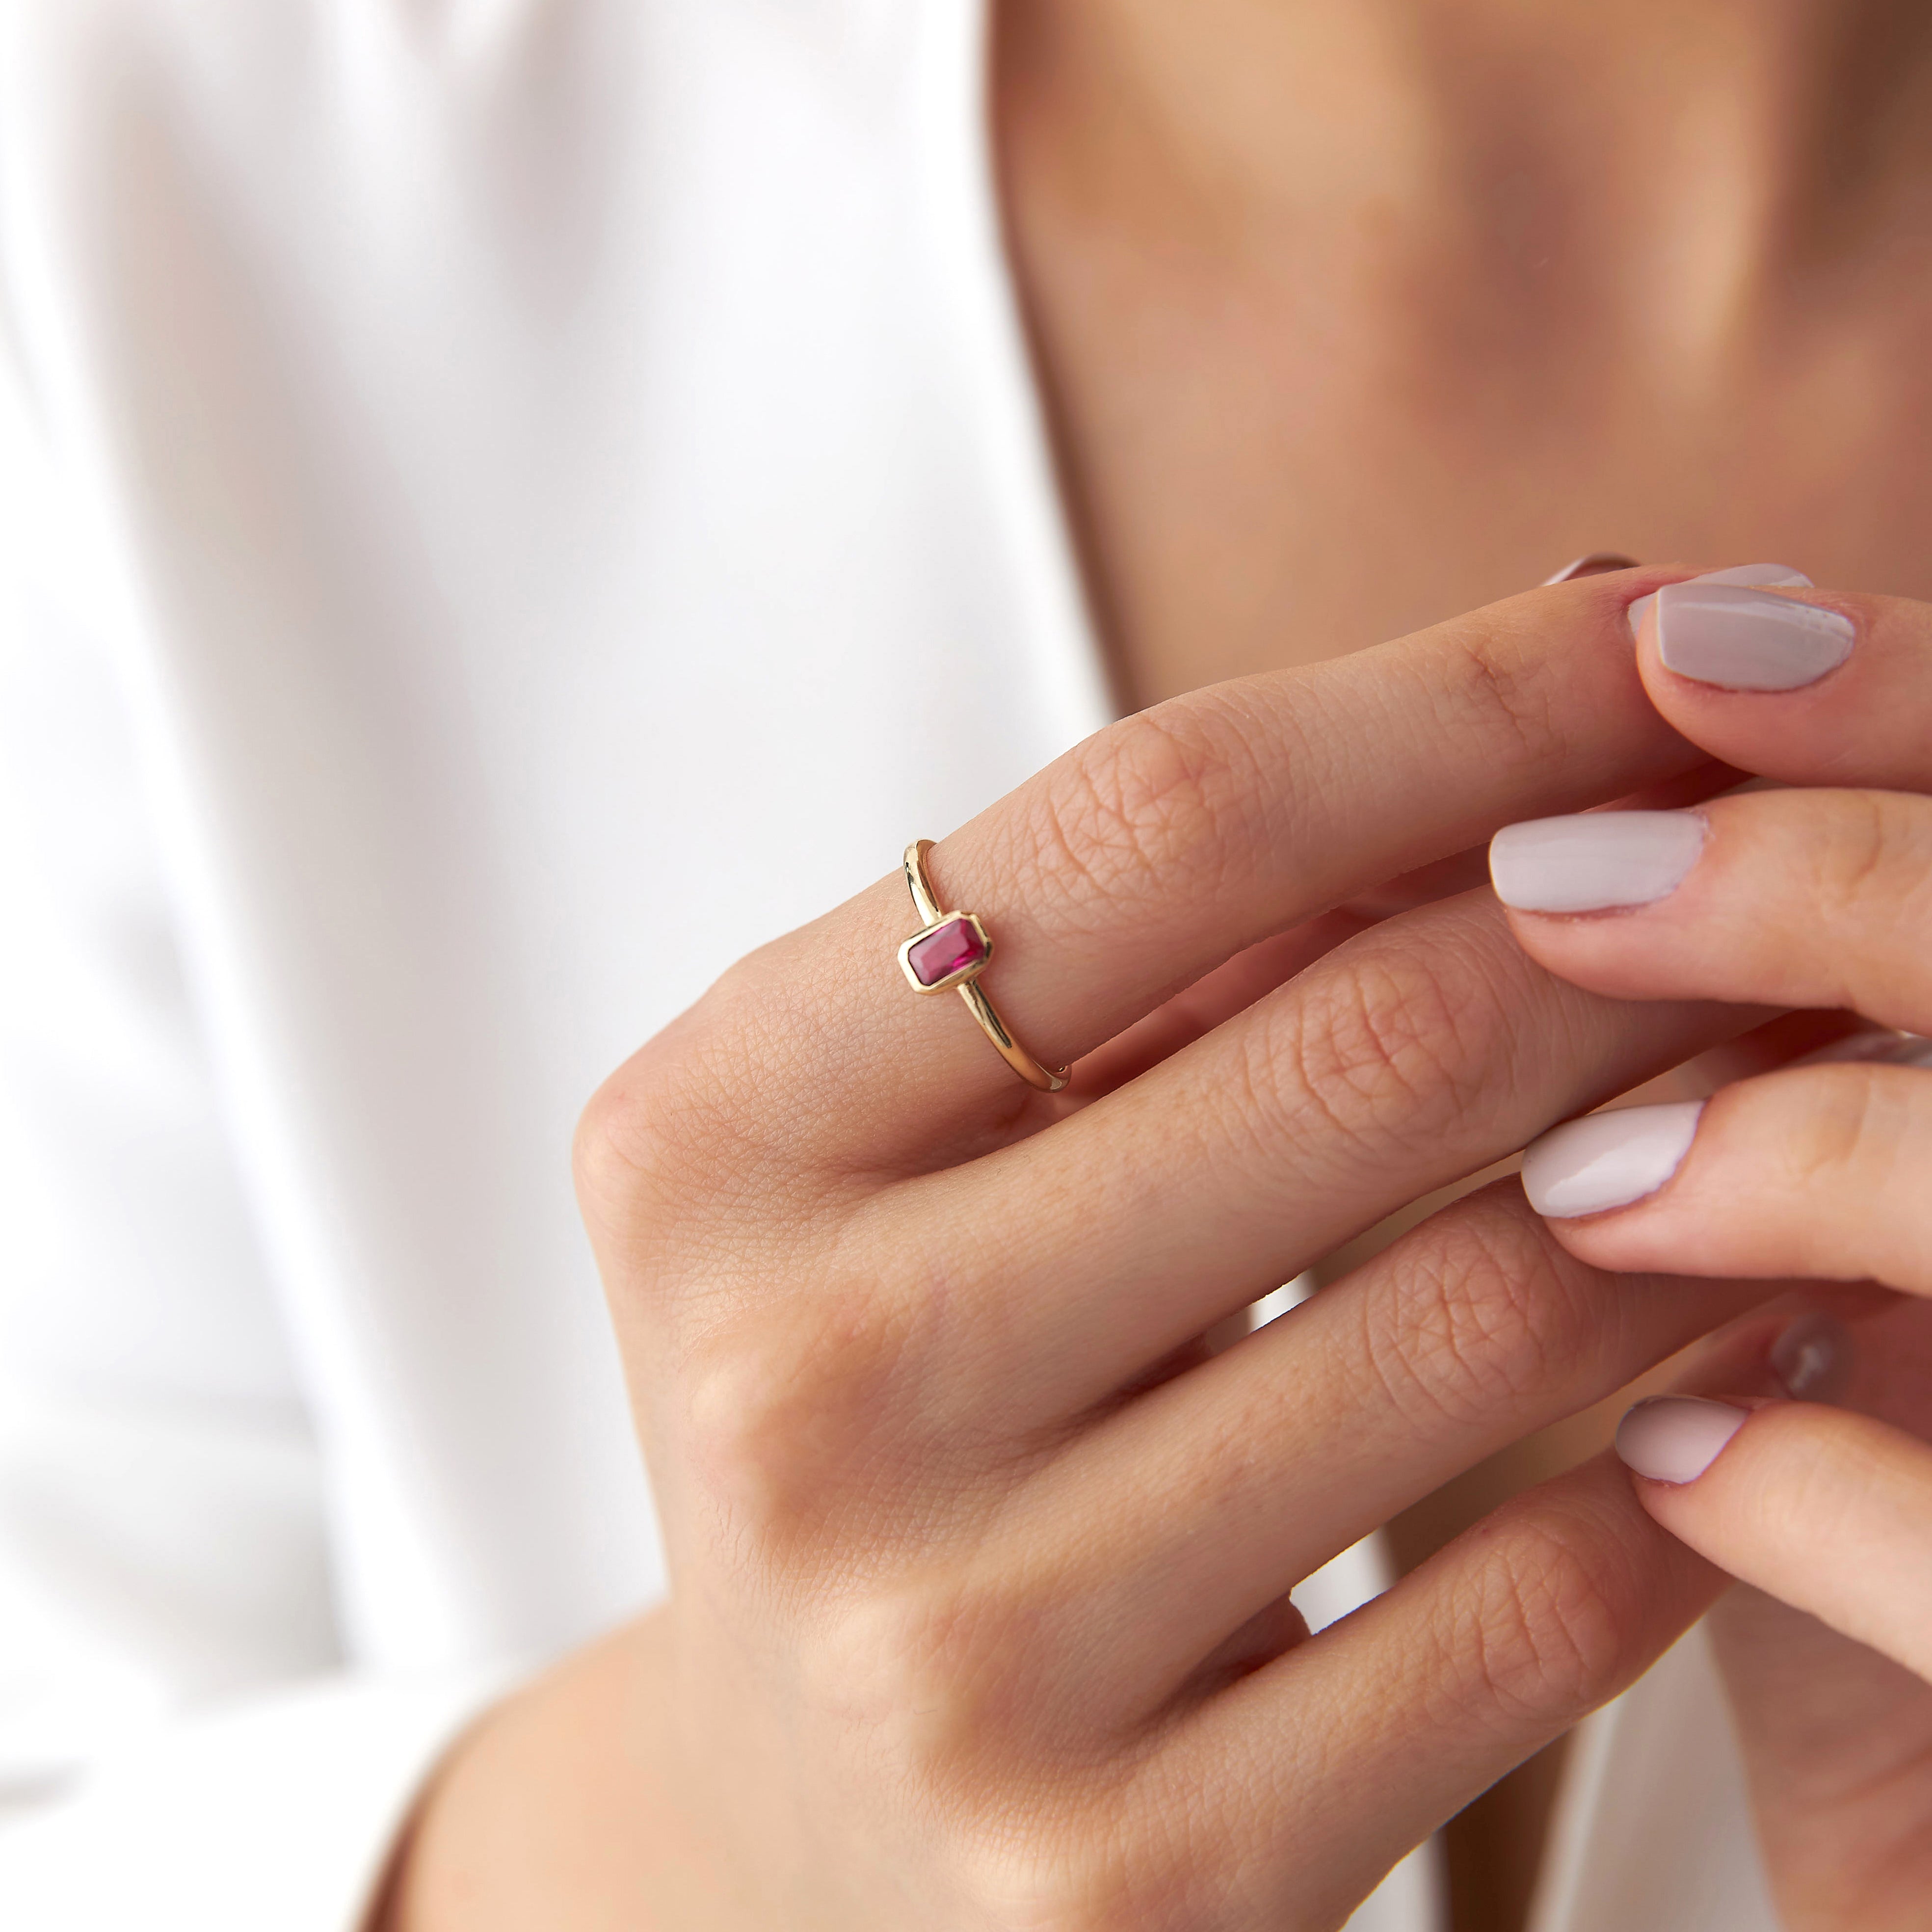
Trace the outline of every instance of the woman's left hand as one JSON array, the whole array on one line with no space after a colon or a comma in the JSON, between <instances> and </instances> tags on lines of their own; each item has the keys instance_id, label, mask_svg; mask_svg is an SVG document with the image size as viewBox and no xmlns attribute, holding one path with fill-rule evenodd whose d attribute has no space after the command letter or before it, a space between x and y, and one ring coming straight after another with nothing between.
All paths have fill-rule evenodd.
<instances>
[{"instance_id":1,"label":"woman's left hand","mask_svg":"<svg viewBox=\"0 0 1932 1932\"><path fill-rule=\"evenodd\" d=\"M1510 826L1492 844L1492 878L1525 949L1551 971L1597 992L1637 999L1713 998L1780 1007L1849 1008L1882 1028L1812 1059L1725 1088L1707 1102L1632 1108L1569 1123L1532 1146L1523 1171L1530 1201L1579 1258L1610 1269L1874 1282L1900 1293L1840 1292L1858 1321L1794 1310L1782 1322L1754 1319L1699 1372L1695 1389L1641 1405L1624 1419L1618 1445L1654 1518L1756 1592L1736 1592L1713 1625L1739 1722L1774 1891L1792 1928L1923 1928L1932 1897L1932 606L1877 597L1738 588L1690 580L1667 587L1641 619L1639 662L1653 702L1681 733L1726 763L1803 789L1736 794L1681 813L1600 812Z\"/></svg>"}]
</instances>

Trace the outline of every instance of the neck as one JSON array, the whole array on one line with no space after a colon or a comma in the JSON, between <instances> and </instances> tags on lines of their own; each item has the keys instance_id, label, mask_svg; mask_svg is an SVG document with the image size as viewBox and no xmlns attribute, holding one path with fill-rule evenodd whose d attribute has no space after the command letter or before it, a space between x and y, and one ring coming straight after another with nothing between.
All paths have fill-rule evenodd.
<instances>
[{"instance_id":1,"label":"neck","mask_svg":"<svg viewBox=\"0 0 1932 1932\"><path fill-rule=\"evenodd\" d=\"M1609 302L1658 353L1695 359L1778 296L1813 296L1868 237L1932 226L1932 14L1922 0L1631 0L1594 7L1540 0L1025 0L1006 31L1034 43L1036 70L1093 92L1092 111L1078 116L1090 166L1144 178L1150 195L1196 202L1201 232L1232 247L1267 248L1271 233L1339 217L1426 241L1514 299L1536 305Z\"/></svg>"}]
</instances>

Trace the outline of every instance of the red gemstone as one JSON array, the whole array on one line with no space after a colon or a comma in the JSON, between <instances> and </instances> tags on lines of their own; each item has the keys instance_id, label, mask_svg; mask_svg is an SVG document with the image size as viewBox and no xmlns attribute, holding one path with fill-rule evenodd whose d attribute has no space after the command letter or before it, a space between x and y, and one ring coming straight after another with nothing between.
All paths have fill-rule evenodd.
<instances>
[{"instance_id":1,"label":"red gemstone","mask_svg":"<svg viewBox=\"0 0 1932 1932\"><path fill-rule=\"evenodd\" d=\"M985 962L989 947L970 919L958 916L937 926L908 948L906 957L920 985L929 987L964 969Z\"/></svg>"}]
</instances>

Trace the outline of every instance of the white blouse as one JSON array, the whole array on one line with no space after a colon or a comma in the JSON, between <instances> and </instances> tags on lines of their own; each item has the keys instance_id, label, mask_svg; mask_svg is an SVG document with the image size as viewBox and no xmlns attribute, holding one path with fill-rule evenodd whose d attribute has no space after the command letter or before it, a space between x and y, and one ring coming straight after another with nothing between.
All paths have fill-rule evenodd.
<instances>
[{"instance_id":1,"label":"white blouse","mask_svg":"<svg viewBox=\"0 0 1932 1932\"><path fill-rule=\"evenodd\" d=\"M633 1612L662 1588L650 1506L566 1170L573 1118L598 1078L740 954L890 871L906 838L944 834L1108 716L1016 319L990 181L979 0L0 0L0 1924L24 1931L352 1932L410 1795L454 1729L521 1670ZM1540 1911L1538 1932L1760 1932L1768 1926L1715 1688L1694 1641L1585 1734ZM1426 1855L1404 1865L1355 1922L1367 1932L1426 1932L1436 1920ZM1300 1592L1318 1623L1377 1587L1366 1546Z\"/></svg>"}]
</instances>

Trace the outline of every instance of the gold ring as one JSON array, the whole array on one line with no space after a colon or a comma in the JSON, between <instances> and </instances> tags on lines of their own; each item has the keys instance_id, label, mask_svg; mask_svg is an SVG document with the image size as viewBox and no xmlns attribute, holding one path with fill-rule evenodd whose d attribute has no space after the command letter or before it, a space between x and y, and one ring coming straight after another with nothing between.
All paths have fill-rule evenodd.
<instances>
[{"instance_id":1,"label":"gold ring","mask_svg":"<svg viewBox=\"0 0 1932 1932\"><path fill-rule=\"evenodd\" d=\"M1018 1045L976 981L992 960L993 941L976 914L942 910L926 876L925 860L934 842L922 838L908 845L904 855L904 870L909 890L923 926L898 948L898 963L914 991L926 995L956 989L986 1036L1016 1073L1042 1092L1058 1092L1067 1085L1069 1070L1048 1070Z\"/></svg>"}]
</instances>

